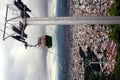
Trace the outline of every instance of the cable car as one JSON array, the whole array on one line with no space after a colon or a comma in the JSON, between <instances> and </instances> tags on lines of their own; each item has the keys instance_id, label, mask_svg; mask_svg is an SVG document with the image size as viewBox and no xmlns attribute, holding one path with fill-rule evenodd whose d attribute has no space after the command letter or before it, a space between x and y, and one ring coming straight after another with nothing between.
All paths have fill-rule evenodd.
<instances>
[{"instance_id":1,"label":"cable car","mask_svg":"<svg viewBox=\"0 0 120 80\"><path fill-rule=\"evenodd\" d=\"M47 35L43 36L42 36L38 38L38 46L44 48L51 48L52 46L52 37Z\"/></svg>"}]
</instances>

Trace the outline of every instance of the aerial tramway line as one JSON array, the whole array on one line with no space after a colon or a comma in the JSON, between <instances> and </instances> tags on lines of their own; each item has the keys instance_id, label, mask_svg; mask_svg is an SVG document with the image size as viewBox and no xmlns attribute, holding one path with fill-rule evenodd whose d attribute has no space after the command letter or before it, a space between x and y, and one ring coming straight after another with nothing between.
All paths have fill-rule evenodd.
<instances>
[{"instance_id":1,"label":"aerial tramway line","mask_svg":"<svg viewBox=\"0 0 120 80\"><path fill-rule=\"evenodd\" d=\"M10 4L7 5L6 14L5 22L3 34L3 40L7 39L8 37L12 37L12 38L21 42L24 43L25 47L25 48L30 47L35 47L39 46L37 47L47 48L51 48L52 46L52 37L48 35L45 35L38 38L38 40L37 44L33 45L30 45L24 40L29 36L24 32L27 26L26 19L26 18L30 18L30 15L27 13L32 11L20 0L16 0L18 1L14 0L14 4L20 12L20 16L14 17L10 19L7 19L8 15L8 11L10 6ZM13 24L11 24L12 31L16 33L11 35L10 35L6 32L7 24L9 24L9 22L13 20L17 19L20 18L22 19L22 21L18 21L18 26L16 26ZM8 35L7 37L5 36Z\"/></svg>"}]
</instances>

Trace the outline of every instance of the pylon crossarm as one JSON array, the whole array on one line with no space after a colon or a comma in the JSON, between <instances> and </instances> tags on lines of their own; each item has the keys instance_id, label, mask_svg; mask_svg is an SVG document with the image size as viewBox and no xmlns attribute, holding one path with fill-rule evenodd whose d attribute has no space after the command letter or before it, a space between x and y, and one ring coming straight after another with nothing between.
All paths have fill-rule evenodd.
<instances>
[{"instance_id":1,"label":"pylon crossarm","mask_svg":"<svg viewBox=\"0 0 120 80\"><path fill-rule=\"evenodd\" d=\"M20 18L20 16L16 16L18 17L14 17L10 19L6 20L6 23L13 20Z\"/></svg>"},{"instance_id":2,"label":"pylon crossarm","mask_svg":"<svg viewBox=\"0 0 120 80\"><path fill-rule=\"evenodd\" d=\"M5 40L10 37L14 35L15 34L17 33L14 33L10 35L8 34L7 33L8 36L2 39Z\"/></svg>"}]
</instances>

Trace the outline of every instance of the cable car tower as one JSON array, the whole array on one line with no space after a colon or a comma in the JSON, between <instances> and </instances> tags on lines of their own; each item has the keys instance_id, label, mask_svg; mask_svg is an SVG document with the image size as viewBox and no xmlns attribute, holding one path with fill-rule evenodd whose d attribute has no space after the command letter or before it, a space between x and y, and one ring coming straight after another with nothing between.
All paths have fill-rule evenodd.
<instances>
[{"instance_id":1,"label":"cable car tower","mask_svg":"<svg viewBox=\"0 0 120 80\"><path fill-rule=\"evenodd\" d=\"M62 25L79 24L120 24L120 16L107 16L91 17L30 17L29 13L32 11L20 0L14 0L14 4L16 8L12 10L19 13L20 14L15 17L8 19L8 10L9 10L11 5L9 3L7 6L6 12L5 23L4 27L3 40L7 39L9 37L11 37L23 43L24 43L26 48L29 47L35 47L37 46L42 47L46 47L44 48L48 47L48 48L52 47L52 37L47 35L43 36L39 38L38 39L38 43L35 45L30 45L24 40L26 39L28 35L25 32L25 28L26 30L27 25L38 25L42 24L53 25ZM10 24L9 28L10 27L11 27L13 32L16 32L12 34L7 36L6 38L6 34L7 34L6 29L8 28L7 24ZM15 19L19 19L16 21L17 25L14 25L14 20L17 20Z\"/></svg>"},{"instance_id":2,"label":"cable car tower","mask_svg":"<svg viewBox=\"0 0 120 80\"><path fill-rule=\"evenodd\" d=\"M4 27L3 36L3 40L8 39L6 38L12 37L12 38L21 42L24 43L25 47L25 48L30 47L37 47L35 46L46 48L51 48L52 46L52 37L47 35L42 36L38 38L38 43L34 45L31 45L27 43L25 39L29 36L25 33L26 26L27 28L27 24L26 22L27 18L30 18L29 12L30 14L31 10L20 0L14 0L14 5L10 4L7 5L6 14ZM15 16L9 19L8 18L9 10L11 10L13 15L11 16L15 15ZM7 31L7 29L11 29L13 30L8 32L14 32L13 34L9 35Z\"/></svg>"}]
</instances>

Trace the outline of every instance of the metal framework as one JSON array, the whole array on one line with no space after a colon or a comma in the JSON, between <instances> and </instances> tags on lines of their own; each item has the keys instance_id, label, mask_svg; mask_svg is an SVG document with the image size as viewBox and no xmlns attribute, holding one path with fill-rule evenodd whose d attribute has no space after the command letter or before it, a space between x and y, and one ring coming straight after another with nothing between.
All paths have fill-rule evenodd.
<instances>
[{"instance_id":1,"label":"metal framework","mask_svg":"<svg viewBox=\"0 0 120 80\"><path fill-rule=\"evenodd\" d=\"M86 17L82 16L80 17L32 17L28 18L26 17L21 19L21 20L24 26L25 25L72 25L87 24L120 24L120 16L102 16L96 17L98 16L94 17ZM8 19L8 10L13 7L10 7L11 4L8 4L6 10L6 14L4 28L3 36L3 40L7 39L6 38L5 34L6 32L6 27L7 27L6 25L10 22L16 19L20 18L20 16L16 15L18 16ZM27 14L26 13L25 11L23 15ZM13 21L12 23L14 23ZM19 24L19 21L18 22Z\"/></svg>"},{"instance_id":2,"label":"metal framework","mask_svg":"<svg viewBox=\"0 0 120 80\"><path fill-rule=\"evenodd\" d=\"M14 4L8 4L6 8L6 12L5 21L3 33L3 40L4 40L10 37L16 33L11 34L11 35L6 32L7 24L11 24L8 22L10 22L16 19L20 18L20 16L18 16L8 19L8 11L12 9L11 8L12 8L14 7L10 7ZM14 10L16 9L13 9L13 11ZM14 21L13 23L15 23ZM11 25L13 25L12 23ZM7 33L7 37L6 35Z\"/></svg>"}]
</instances>

